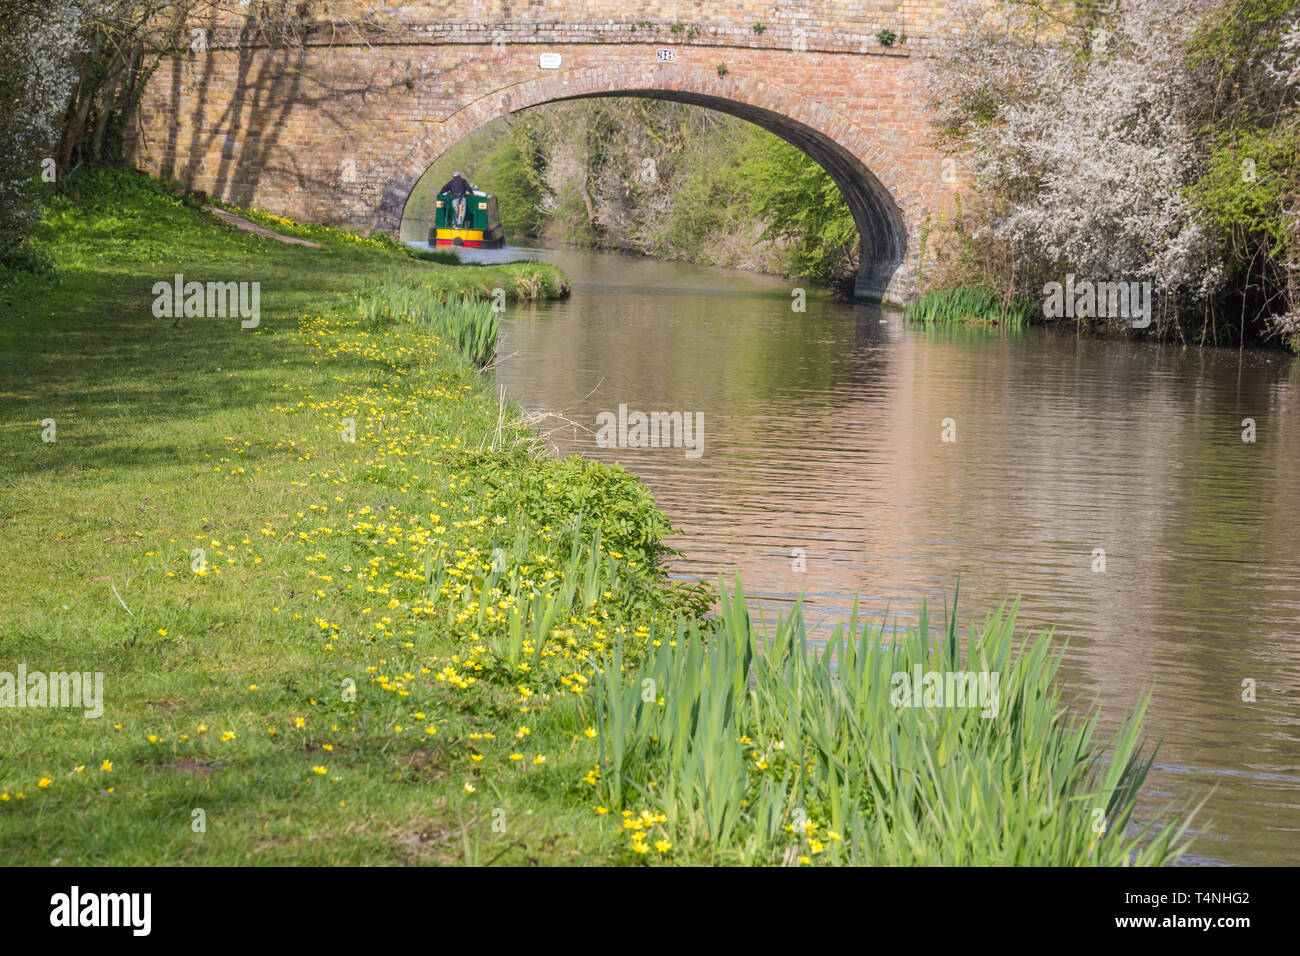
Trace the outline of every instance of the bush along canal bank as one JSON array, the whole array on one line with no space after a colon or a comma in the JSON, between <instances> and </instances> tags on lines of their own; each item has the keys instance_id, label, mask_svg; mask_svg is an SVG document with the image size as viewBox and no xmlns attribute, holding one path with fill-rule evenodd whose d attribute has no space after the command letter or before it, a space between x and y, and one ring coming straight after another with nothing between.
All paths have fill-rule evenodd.
<instances>
[{"instance_id":1,"label":"bush along canal bank","mask_svg":"<svg viewBox=\"0 0 1300 956\"><path fill-rule=\"evenodd\" d=\"M755 864L949 863L1166 864L1185 852L1190 815L1135 813L1150 755L1138 752L1141 701L1112 741L1098 741L1094 717L1066 710L1055 676L1061 658L1047 637L1016 641L1014 608L999 611L961 640L954 621L902 631L850 619L826 645L811 647L798 614L765 630L752 625L739 584L714 591L671 583L663 568L672 529L641 482L618 466L549 456L516 409L497 400L486 365L495 346L495 289L512 301L563 294L565 278L549 265L476 267L417 260L392 244L243 213L252 221L320 244L317 250L231 229L141 177L102 173L83 182L80 200L53 202L34 242L54 272L6 275L3 365L5 525L0 547L14 598L0 650L0 673L102 675L102 717L24 691L24 707L0 706L0 849L19 863L718 863ZM157 317L152 287L179 274L198 282L261 282L257 326L230 314Z\"/></svg>"}]
</instances>

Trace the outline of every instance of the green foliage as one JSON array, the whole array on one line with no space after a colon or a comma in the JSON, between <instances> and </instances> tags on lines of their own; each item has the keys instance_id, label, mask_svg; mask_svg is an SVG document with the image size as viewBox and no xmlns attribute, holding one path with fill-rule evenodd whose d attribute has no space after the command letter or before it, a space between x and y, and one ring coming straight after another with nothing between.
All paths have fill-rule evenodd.
<instances>
[{"instance_id":1,"label":"green foliage","mask_svg":"<svg viewBox=\"0 0 1300 956\"><path fill-rule=\"evenodd\" d=\"M1266 59L1277 53L1288 27L1288 18L1296 9L1295 0L1229 0L1214 7L1188 46L1189 64L1194 67L1208 66L1228 72L1250 63Z\"/></svg>"},{"instance_id":2,"label":"green foliage","mask_svg":"<svg viewBox=\"0 0 1300 956\"><path fill-rule=\"evenodd\" d=\"M39 276L51 276L54 272L54 262L38 243L24 240L0 255L0 284L14 281L24 274Z\"/></svg>"},{"instance_id":3,"label":"green foliage","mask_svg":"<svg viewBox=\"0 0 1300 956\"><path fill-rule=\"evenodd\" d=\"M754 129L751 142L739 164L740 179L747 185L749 211L766 224L765 237L785 244L789 273L811 277L831 284L843 282L855 273L858 244L858 231L849 208L838 188L827 172L802 151L770 134Z\"/></svg>"},{"instance_id":4,"label":"green foliage","mask_svg":"<svg viewBox=\"0 0 1300 956\"><path fill-rule=\"evenodd\" d=\"M1259 129L1229 131L1222 135L1208 158L1204 175L1191 192L1210 218L1224 233L1239 238L1251 233L1266 238L1268 255L1274 258L1289 256L1300 250L1292 248L1296 240L1295 229L1288 215L1300 193L1300 124Z\"/></svg>"},{"instance_id":5,"label":"green foliage","mask_svg":"<svg viewBox=\"0 0 1300 956\"><path fill-rule=\"evenodd\" d=\"M1247 318L1256 334L1275 335L1300 352L1296 318L1300 307L1300 223L1294 213L1300 198L1300 115L1295 84L1278 82L1272 71L1277 64L1285 67L1284 38L1294 27L1295 0L1230 0L1214 8L1189 43L1188 69L1205 73L1207 94L1203 120L1204 155L1200 177L1187 191L1217 231L1227 284L1215 303L1215 311ZM1210 329L1201 328L1199 339L1218 342L1218 315L1211 315ZM1247 330L1228 331L1231 338Z\"/></svg>"},{"instance_id":6,"label":"green foliage","mask_svg":"<svg viewBox=\"0 0 1300 956\"><path fill-rule=\"evenodd\" d=\"M393 322L408 322L430 328L449 342L478 368L488 365L495 354L499 335L499 313L492 302L447 292L425 283L388 274L365 285L353 298L356 311L363 321L372 326Z\"/></svg>"},{"instance_id":7,"label":"green foliage","mask_svg":"<svg viewBox=\"0 0 1300 956\"><path fill-rule=\"evenodd\" d=\"M659 510L645 485L619 465L607 465L573 456L565 459L541 458L524 466L519 459L479 456L471 459L481 476L483 493L524 513L534 524L562 528L577 515L586 515L586 523L601 534L607 549L636 568L657 567L663 559L676 553L665 541L673 531L666 516Z\"/></svg>"},{"instance_id":8,"label":"green foliage","mask_svg":"<svg viewBox=\"0 0 1300 956\"><path fill-rule=\"evenodd\" d=\"M799 856L815 863L863 865L1168 865L1187 852L1186 835L1195 813L1136 820L1138 794L1155 756L1143 756L1138 734L1149 696L1124 720L1108 746L1097 739L1097 711L1077 715L1064 705L1056 677L1064 654L1044 635L1014 647L1016 607L990 615L962 644L954 617L934 636L924 607L916 627L903 629L852 619L836 628L827 645L811 648L799 608L761 633L752 626L738 581L734 597L720 587L720 611L711 631L684 619L669 633L658 632L641 667L628 673L621 645L615 647L595 683L601 793L611 809L648 805L631 827L658 832L709 861L768 865ZM898 696L898 675L933 674L941 685L969 674L986 676L995 694L936 706L912 706Z\"/></svg>"},{"instance_id":9,"label":"green foliage","mask_svg":"<svg viewBox=\"0 0 1300 956\"><path fill-rule=\"evenodd\" d=\"M508 234L533 236L538 234L542 226L541 202L544 194L539 177L531 176L524 160L523 148L536 148L525 135L512 136L501 140L485 157L479 174L483 183L491 185L487 190L497 196L503 227Z\"/></svg>"},{"instance_id":10,"label":"green foliage","mask_svg":"<svg viewBox=\"0 0 1300 956\"><path fill-rule=\"evenodd\" d=\"M1035 305L1020 296L1007 300L987 288L962 286L931 289L907 305L905 312L906 321L930 327L944 327L958 325L996 325L1020 330L1030 323L1035 313Z\"/></svg>"},{"instance_id":11,"label":"green foliage","mask_svg":"<svg viewBox=\"0 0 1300 956\"><path fill-rule=\"evenodd\" d=\"M735 158L748 142L747 132L719 123L706 149L701 142L691 148L691 163L684 156L658 167L659 182L635 183L633 196L639 204L656 204L664 192L671 193L666 213L646 225L642 247L649 253L660 257L710 261L710 244L716 244L745 229L747 215Z\"/></svg>"}]
</instances>

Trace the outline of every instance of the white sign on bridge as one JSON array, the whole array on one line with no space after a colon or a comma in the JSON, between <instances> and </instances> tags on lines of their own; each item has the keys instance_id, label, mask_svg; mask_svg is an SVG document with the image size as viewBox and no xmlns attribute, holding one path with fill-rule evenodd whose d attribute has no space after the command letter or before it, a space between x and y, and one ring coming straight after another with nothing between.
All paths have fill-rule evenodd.
<instances>
[{"instance_id":1,"label":"white sign on bridge","mask_svg":"<svg viewBox=\"0 0 1300 956\"><path fill-rule=\"evenodd\" d=\"M544 69L557 69L561 64L562 56L557 53L549 52L540 54L540 67Z\"/></svg>"},{"instance_id":2,"label":"white sign on bridge","mask_svg":"<svg viewBox=\"0 0 1300 956\"><path fill-rule=\"evenodd\" d=\"M671 62L675 61L676 51L672 48L661 48L656 51L657 60L661 62Z\"/></svg>"}]
</instances>

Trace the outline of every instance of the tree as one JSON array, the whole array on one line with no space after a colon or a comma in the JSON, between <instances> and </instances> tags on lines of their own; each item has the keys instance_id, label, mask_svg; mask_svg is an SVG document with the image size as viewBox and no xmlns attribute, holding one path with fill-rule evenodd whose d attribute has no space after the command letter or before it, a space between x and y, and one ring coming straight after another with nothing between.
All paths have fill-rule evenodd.
<instances>
[{"instance_id":1,"label":"tree","mask_svg":"<svg viewBox=\"0 0 1300 956\"><path fill-rule=\"evenodd\" d=\"M54 153L69 92L76 78L74 57L79 45L83 14L77 3L62 0L37 3L30 0L0 0L0 259L8 260L25 238L40 213L40 181L48 178L54 166Z\"/></svg>"}]
</instances>

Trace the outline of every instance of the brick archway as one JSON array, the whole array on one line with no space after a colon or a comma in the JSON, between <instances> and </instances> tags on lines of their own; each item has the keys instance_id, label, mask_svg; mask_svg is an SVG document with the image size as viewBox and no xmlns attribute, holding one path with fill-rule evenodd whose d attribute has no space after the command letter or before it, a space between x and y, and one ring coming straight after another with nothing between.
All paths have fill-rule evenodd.
<instances>
[{"instance_id":1,"label":"brick archway","mask_svg":"<svg viewBox=\"0 0 1300 956\"><path fill-rule=\"evenodd\" d=\"M625 95L665 98L717 109L754 122L801 148L827 169L847 198L861 236L862 267L855 289L861 298L901 303L913 296L924 222L947 207L960 177L936 147L927 115L921 57L947 22L943 0L809 0L794 7L784 0L710 6L691 0L656 0L648 20L631 20L621 0L481 0L469 16L456 0L405 0L401 6L376 5L366 0L335 0L329 14L301 4L291 42L275 41L258 24L260 6L213 5L201 30L202 48L165 56L147 85L129 141L134 160L147 171L230 201L304 221L336 225L361 232L398 230L404 205L418 178L447 147L496 117L542 103L582 97ZM878 41L882 28L908 35L906 43Z\"/></svg>"},{"instance_id":2,"label":"brick archway","mask_svg":"<svg viewBox=\"0 0 1300 956\"><path fill-rule=\"evenodd\" d=\"M403 210L419 178L445 151L488 122L510 113L551 102L592 97L635 96L676 101L712 109L745 119L775 134L804 151L832 176L851 209L860 237L860 268L854 294L871 301L887 298L890 285L903 267L909 241L905 216L894 196L906 191L906 183L888 180L900 173L863 130L849 126L828 107L764 79L722 77L716 71L650 62L632 70L598 67L545 73L533 80L493 91L460 109L409 150L384 186L378 217L379 229L395 234L399 231ZM877 175L860 157L868 157L881 167L884 178Z\"/></svg>"}]
</instances>

